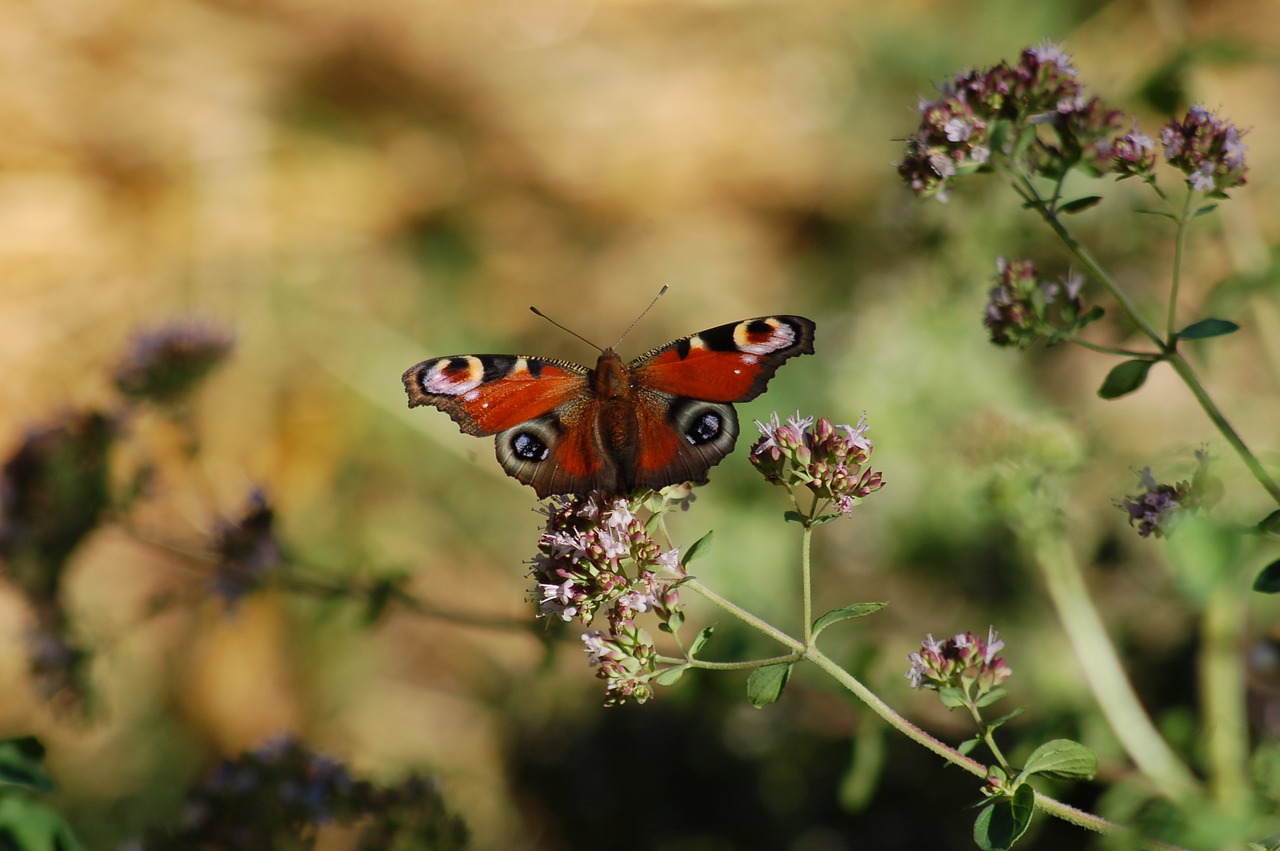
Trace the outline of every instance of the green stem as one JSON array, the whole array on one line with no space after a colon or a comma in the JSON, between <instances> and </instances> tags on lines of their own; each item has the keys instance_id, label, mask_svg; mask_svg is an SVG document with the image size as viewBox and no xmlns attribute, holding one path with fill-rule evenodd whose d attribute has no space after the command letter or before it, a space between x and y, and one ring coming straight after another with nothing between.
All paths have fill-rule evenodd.
<instances>
[{"instance_id":1,"label":"green stem","mask_svg":"<svg viewBox=\"0 0 1280 851\"><path fill-rule=\"evenodd\" d=\"M1190 366L1181 353L1174 351L1167 359L1170 364L1187 386L1213 424L1237 453L1254 476L1275 500L1280 504L1280 485L1272 478L1217 407Z\"/></svg>"},{"instance_id":2,"label":"green stem","mask_svg":"<svg viewBox=\"0 0 1280 851\"><path fill-rule=\"evenodd\" d=\"M685 585L740 620L797 652L799 656L815 664L857 697L890 726L950 763L984 780L988 774L988 767L952 748L905 719L856 678L815 647L805 648L802 643L711 590L696 580L689 580ZM1036 804L1047 813L1092 831L1109 834L1122 832L1123 828L1115 823L1036 792ZM1177 846L1145 841L1144 846L1155 851L1184 851ZM784 661L795 657L786 655L779 660Z\"/></svg>"},{"instance_id":3,"label":"green stem","mask_svg":"<svg viewBox=\"0 0 1280 851\"><path fill-rule=\"evenodd\" d=\"M1188 214L1195 196L1195 191L1188 186L1182 211L1176 220L1174 258L1166 327L1166 338L1171 341L1174 339L1177 306L1187 229L1189 222Z\"/></svg>"},{"instance_id":4,"label":"green stem","mask_svg":"<svg viewBox=\"0 0 1280 851\"><path fill-rule=\"evenodd\" d=\"M1198 793L1199 784L1155 729L1127 678L1113 646L1107 637L1104 625L1087 591L1068 541L1060 529L1052 528L1052 524L1033 524L1041 527L1025 535L1033 556L1045 578L1050 597L1089 685L1110 727L1144 776L1166 797L1173 800L1185 799Z\"/></svg>"},{"instance_id":5,"label":"green stem","mask_svg":"<svg viewBox=\"0 0 1280 851\"><path fill-rule=\"evenodd\" d=\"M812 526L807 523L803 526L802 543L802 583L803 605L803 642L805 647L811 647L813 643L812 626L813 622L812 613L812 590L811 557Z\"/></svg>"},{"instance_id":6,"label":"green stem","mask_svg":"<svg viewBox=\"0 0 1280 851\"><path fill-rule=\"evenodd\" d=\"M1070 232L1062 223L1055 212L1036 191L1030 180L1019 176L1013 187L1054 231L1094 280L1101 284L1122 308L1132 323L1156 345L1162 357L1169 362L1191 391L1214 425L1241 458L1249 470L1275 500L1280 504L1280 486L1269 474L1222 414L1181 354L1175 348L1172 338L1167 342L1141 312L1119 285L1093 256ZM1180 253L1175 261L1175 276L1181 266ZM1184 228L1179 222L1179 247ZM1174 295L1176 299L1177 286L1175 277Z\"/></svg>"},{"instance_id":7,"label":"green stem","mask_svg":"<svg viewBox=\"0 0 1280 851\"><path fill-rule=\"evenodd\" d=\"M1219 582L1209 596L1202 621L1203 642L1198 661L1201 700L1204 707L1204 725L1213 734L1207 737L1207 772L1211 793L1221 812L1241 815L1249 811L1251 794L1248 782L1248 733L1244 721L1246 715L1242 652L1247 630L1246 596L1233 577Z\"/></svg>"},{"instance_id":8,"label":"green stem","mask_svg":"<svg viewBox=\"0 0 1280 851\"><path fill-rule=\"evenodd\" d=\"M1091 342L1074 334L1065 334L1061 338L1082 347L1099 353L1116 355L1124 357L1156 360L1162 356L1159 352L1147 352L1104 345Z\"/></svg>"}]
</instances>

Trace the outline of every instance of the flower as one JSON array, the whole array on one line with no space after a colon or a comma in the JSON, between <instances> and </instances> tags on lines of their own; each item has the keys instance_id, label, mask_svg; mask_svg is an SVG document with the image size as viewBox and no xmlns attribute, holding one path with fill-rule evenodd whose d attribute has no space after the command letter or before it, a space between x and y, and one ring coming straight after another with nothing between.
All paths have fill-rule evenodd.
<instances>
[{"instance_id":1,"label":"flower","mask_svg":"<svg viewBox=\"0 0 1280 851\"><path fill-rule=\"evenodd\" d=\"M882 474L867 465L874 443L864 435L868 427L865 412L856 426L836 425L826 418L801 417L798 413L782 424L776 411L768 422L755 421L762 435L750 452L751 463L772 483L785 486L807 488L816 498L833 502L840 514L849 514L857 503L883 486Z\"/></svg>"},{"instance_id":2,"label":"flower","mask_svg":"<svg viewBox=\"0 0 1280 851\"><path fill-rule=\"evenodd\" d=\"M117 366L115 372L115 385L126 396L161 403L176 402L188 393L227 356L232 346L230 334L194 319L173 322L136 336L129 352Z\"/></svg>"},{"instance_id":3,"label":"flower","mask_svg":"<svg viewBox=\"0 0 1280 851\"><path fill-rule=\"evenodd\" d=\"M1189 482L1183 481L1175 485L1157 483L1152 476L1149 467L1144 467L1138 474L1144 487L1142 492L1118 502L1117 507L1129 514L1130 527L1136 524L1140 537L1163 537L1168 535L1185 511L1198 509L1201 500Z\"/></svg>"},{"instance_id":4,"label":"flower","mask_svg":"<svg viewBox=\"0 0 1280 851\"><path fill-rule=\"evenodd\" d=\"M283 562L283 553L273 531L274 512L261 492L256 490L249 496L249 504L242 516L235 522L221 524L215 546L219 559L213 581L215 591L229 605L262 586L266 580Z\"/></svg>"},{"instance_id":5,"label":"flower","mask_svg":"<svg viewBox=\"0 0 1280 851\"><path fill-rule=\"evenodd\" d=\"M1246 184L1245 145L1242 141L1242 132L1232 124L1218 119L1204 107L1198 105L1192 107L1181 121L1172 119L1161 131L1160 136L1166 160L1185 174L1188 185L1197 190L1219 195L1232 188Z\"/></svg>"},{"instance_id":6,"label":"flower","mask_svg":"<svg viewBox=\"0 0 1280 851\"><path fill-rule=\"evenodd\" d=\"M603 609L609 629L587 631L582 637L589 663L606 683L606 706L629 701L643 702L654 694L650 681L656 674L657 652L647 632L634 623L640 614L654 614L667 630L674 632L681 621L678 585L686 579L678 549L660 546L627 500L600 494L557 496L543 507L548 521L530 571L536 584L530 596L538 605L538 616L590 623ZM676 507L677 502L664 502L663 507Z\"/></svg>"},{"instance_id":7,"label":"flower","mask_svg":"<svg viewBox=\"0 0 1280 851\"><path fill-rule=\"evenodd\" d=\"M922 643L921 649L908 655L908 660L911 664L905 675L912 687L940 691L944 689L958 689L975 703L984 695L999 687L1012 673L1003 658L996 655L1005 645L992 625L985 641L970 632L960 633L949 639L938 641L929 633Z\"/></svg>"},{"instance_id":8,"label":"flower","mask_svg":"<svg viewBox=\"0 0 1280 851\"><path fill-rule=\"evenodd\" d=\"M1059 280L1041 279L1032 261L1021 259L1009 260L1002 257L997 259L996 284L989 292L983 320L992 343L999 346L1026 348L1042 336L1048 337L1049 344L1056 342L1062 335L1076 332L1102 315L1101 307L1085 311L1080 295L1084 279L1073 270Z\"/></svg>"}]
</instances>

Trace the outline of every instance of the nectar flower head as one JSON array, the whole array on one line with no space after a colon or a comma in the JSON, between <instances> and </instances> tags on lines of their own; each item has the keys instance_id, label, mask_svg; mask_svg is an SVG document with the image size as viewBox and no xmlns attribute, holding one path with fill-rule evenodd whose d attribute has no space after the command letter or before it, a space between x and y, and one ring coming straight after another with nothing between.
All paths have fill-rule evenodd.
<instances>
[{"instance_id":1,"label":"nectar flower head","mask_svg":"<svg viewBox=\"0 0 1280 851\"><path fill-rule=\"evenodd\" d=\"M232 346L230 334L201 322L188 320L170 323L136 337L129 352L116 368L114 377L117 388L126 396L162 403L177 401L188 393L227 356Z\"/></svg>"},{"instance_id":2,"label":"nectar flower head","mask_svg":"<svg viewBox=\"0 0 1280 851\"><path fill-rule=\"evenodd\" d=\"M609 629L588 631L582 636L589 663L606 684L606 706L630 701L643 702L652 696L657 660L656 649L648 633L634 622L639 615L653 615L672 633L683 619L679 603L679 585L687 579L677 549L661 547L635 512L640 506L613 496L598 493L556 497L544 508L548 520L530 571L536 584L530 596L538 605L538 616L588 623L603 609ZM664 502L662 508L677 508L680 499Z\"/></svg>"},{"instance_id":3,"label":"nectar flower head","mask_svg":"<svg viewBox=\"0 0 1280 851\"><path fill-rule=\"evenodd\" d=\"M883 487L882 473L867 466L874 443L864 435L868 427L865 413L856 426L834 425L828 418L801 418L799 414L782 423L775 411L768 423L755 422L762 435L749 454L751 462L771 483L792 487L804 486L819 499L832 500L841 514L847 514L865 497Z\"/></svg>"},{"instance_id":4,"label":"nectar flower head","mask_svg":"<svg viewBox=\"0 0 1280 851\"><path fill-rule=\"evenodd\" d=\"M636 614L655 610L664 619L676 608L678 595L675 587L684 577L677 551L660 546L626 500L598 494L556 497L545 509L548 521L530 571L536 583L530 597L539 604L539 616L589 623L603 607L611 624L630 623Z\"/></svg>"},{"instance_id":5,"label":"nectar flower head","mask_svg":"<svg viewBox=\"0 0 1280 851\"><path fill-rule=\"evenodd\" d=\"M983 695L999 687L1012 673L1002 657L996 655L1005 645L991 626L985 642L970 632L961 633L943 641L935 640L930 633L923 642L920 650L912 653L907 657L911 665L905 676L913 687L933 690L958 689L975 702Z\"/></svg>"},{"instance_id":6,"label":"nectar flower head","mask_svg":"<svg viewBox=\"0 0 1280 851\"><path fill-rule=\"evenodd\" d=\"M1192 107L1181 121L1172 120L1161 130L1160 137L1166 160L1185 174L1187 183L1194 189L1222 196L1226 190L1246 184L1245 174L1247 169L1244 155L1247 147L1242 141L1242 133L1238 128L1217 118L1205 108L1197 105Z\"/></svg>"}]
</instances>

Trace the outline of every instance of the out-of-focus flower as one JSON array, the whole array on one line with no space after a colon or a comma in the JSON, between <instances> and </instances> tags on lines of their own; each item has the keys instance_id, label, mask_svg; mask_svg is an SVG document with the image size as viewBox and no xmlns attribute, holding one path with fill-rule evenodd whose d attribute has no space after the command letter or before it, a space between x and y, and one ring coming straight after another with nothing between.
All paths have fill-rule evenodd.
<instances>
[{"instance_id":1,"label":"out-of-focus flower","mask_svg":"<svg viewBox=\"0 0 1280 851\"><path fill-rule=\"evenodd\" d=\"M273 530L274 512L261 492L255 491L250 495L248 508L237 521L222 524L217 535L216 548L219 558L214 577L214 590L229 605L262 586L269 577L283 562L282 550Z\"/></svg>"},{"instance_id":2,"label":"out-of-focus flower","mask_svg":"<svg viewBox=\"0 0 1280 851\"><path fill-rule=\"evenodd\" d=\"M867 466L874 443L865 436L868 426L865 413L856 426L834 425L829 419L795 416L782 423L775 411L768 422L755 422L762 435L750 452L751 463L773 484L792 487L805 487L817 498L831 501L840 513L847 514L865 497L884 486L882 473Z\"/></svg>"},{"instance_id":3,"label":"out-of-focus flower","mask_svg":"<svg viewBox=\"0 0 1280 851\"><path fill-rule=\"evenodd\" d=\"M1156 161L1156 143L1152 138L1138 131L1135 121L1134 130L1119 137L1111 147L1112 166L1122 179L1135 176L1145 179L1152 179Z\"/></svg>"},{"instance_id":4,"label":"out-of-focus flower","mask_svg":"<svg viewBox=\"0 0 1280 851\"><path fill-rule=\"evenodd\" d=\"M175 851L188 848L255 849L312 847L318 829L331 822L347 825L360 824L360 848L420 847L456 851L467 847L467 829L463 822L446 811L439 794L430 783L414 776L397 785L379 787L367 781L354 779L344 765L310 749L292 736L282 736L234 759L225 759L202 779L188 795L181 824L166 830L152 830L146 837L134 840L128 847L140 851Z\"/></svg>"},{"instance_id":5,"label":"out-of-focus flower","mask_svg":"<svg viewBox=\"0 0 1280 851\"><path fill-rule=\"evenodd\" d=\"M108 465L110 450L118 430L115 421L100 412L91 411L63 416L51 424L31 431L0 471L0 557L8 569L8 576L37 606L56 599L65 562L83 539L97 526L110 503Z\"/></svg>"},{"instance_id":6,"label":"out-of-focus flower","mask_svg":"<svg viewBox=\"0 0 1280 851\"><path fill-rule=\"evenodd\" d=\"M1246 184L1245 145L1242 141L1242 133L1234 125L1220 120L1202 106L1193 106L1182 120L1172 120L1162 129L1160 136L1166 160L1185 174L1187 183L1194 189L1221 196L1226 190Z\"/></svg>"},{"instance_id":7,"label":"out-of-focus flower","mask_svg":"<svg viewBox=\"0 0 1280 851\"><path fill-rule=\"evenodd\" d=\"M1143 485L1143 491L1118 503L1117 507L1129 514L1129 524L1136 527L1141 537L1163 537L1169 534L1185 513L1200 508L1201 501L1192 484L1184 480L1174 485L1157 483L1151 474L1150 467L1145 467L1138 473Z\"/></svg>"},{"instance_id":8,"label":"out-of-focus flower","mask_svg":"<svg viewBox=\"0 0 1280 851\"><path fill-rule=\"evenodd\" d=\"M232 339L226 332L201 322L188 320L173 322L136 336L129 351L115 370L115 384L125 396L160 403L168 403L181 399L196 387L202 379L222 361L232 348Z\"/></svg>"},{"instance_id":9,"label":"out-of-focus flower","mask_svg":"<svg viewBox=\"0 0 1280 851\"><path fill-rule=\"evenodd\" d=\"M909 654L908 659L911 664L906 676L912 687L941 691L945 689L958 689L976 704L982 696L1000 686L1013 673L1003 658L996 655L1005 647L993 626L984 641L970 632L961 633L943 641L935 640L930 633L923 642L920 650Z\"/></svg>"},{"instance_id":10,"label":"out-of-focus flower","mask_svg":"<svg viewBox=\"0 0 1280 851\"><path fill-rule=\"evenodd\" d=\"M1059 280L1041 279L1033 263L1029 260L998 258L996 284L990 291L983 319L992 343L1001 346L1015 346L1025 349L1043 335L1053 344L1061 335L1074 333L1101 316L1102 310L1096 307L1086 312L1081 297L1083 278L1073 273Z\"/></svg>"}]
</instances>

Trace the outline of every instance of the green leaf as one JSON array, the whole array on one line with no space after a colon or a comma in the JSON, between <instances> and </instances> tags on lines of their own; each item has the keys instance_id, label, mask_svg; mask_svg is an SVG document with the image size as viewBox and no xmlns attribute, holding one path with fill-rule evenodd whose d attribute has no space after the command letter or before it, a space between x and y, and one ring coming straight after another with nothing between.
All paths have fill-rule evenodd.
<instances>
[{"instance_id":1,"label":"green leaf","mask_svg":"<svg viewBox=\"0 0 1280 851\"><path fill-rule=\"evenodd\" d=\"M1280 592L1280 560L1276 560L1265 567L1256 577L1252 586L1253 590L1261 593L1272 594Z\"/></svg>"},{"instance_id":2,"label":"green leaf","mask_svg":"<svg viewBox=\"0 0 1280 851\"><path fill-rule=\"evenodd\" d=\"M684 616L682 612L678 610L672 610L669 615L665 623L660 625L673 634L679 631L684 622Z\"/></svg>"},{"instance_id":3,"label":"green leaf","mask_svg":"<svg viewBox=\"0 0 1280 851\"><path fill-rule=\"evenodd\" d=\"M1098 392L1099 396L1104 399L1115 399L1128 394L1140 388L1145 381L1148 373L1155 361L1146 359L1123 361L1109 372Z\"/></svg>"},{"instance_id":4,"label":"green leaf","mask_svg":"<svg viewBox=\"0 0 1280 851\"><path fill-rule=\"evenodd\" d=\"M778 700L787 682L794 662L781 662L767 665L754 669L748 677L747 688L748 699L754 707L761 708Z\"/></svg>"},{"instance_id":5,"label":"green leaf","mask_svg":"<svg viewBox=\"0 0 1280 851\"><path fill-rule=\"evenodd\" d=\"M1034 792L1029 785L1018 786L1011 798L1001 798L990 802L980 812L974 827L974 840L983 851L1006 851L1027 831L1034 813Z\"/></svg>"},{"instance_id":6,"label":"green leaf","mask_svg":"<svg viewBox=\"0 0 1280 851\"><path fill-rule=\"evenodd\" d=\"M1026 706L1019 706L1010 712L991 721L986 723L986 727L988 731L993 731L1009 721L1018 717L1026 711Z\"/></svg>"},{"instance_id":7,"label":"green leaf","mask_svg":"<svg viewBox=\"0 0 1280 851\"><path fill-rule=\"evenodd\" d=\"M1277 509L1257 524L1256 529L1261 534L1265 534L1280 535L1280 509Z\"/></svg>"},{"instance_id":8,"label":"green leaf","mask_svg":"<svg viewBox=\"0 0 1280 851\"><path fill-rule=\"evenodd\" d=\"M655 681L658 685L667 686L673 685L680 680L688 667L684 665L680 665L660 671L654 678Z\"/></svg>"},{"instance_id":9,"label":"green leaf","mask_svg":"<svg viewBox=\"0 0 1280 851\"><path fill-rule=\"evenodd\" d=\"M1171 213L1166 211L1139 208L1133 211L1140 214L1144 214L1162 217L1175 221L1177 220L1177 216Z\"/></svg>"},{"instance_id":10,"label":"green leaf","mask_svg":"<svg viewBox=\"0 0 1280 851\"><path fill-rule=\"evenodd\" d=\"M952 709L966 706L968 701L966 693L963 689L956 687L948 687L939 689L938 693L941 701L947 708Z\"/></svg>"},{"instance_id":11,"label":"green leaf","mask_svg":"<svg viewBox=\"0 0 1280 851\"><path fill-rule=\"evenodd\" d=\"M1096 205L1102 201L1102 196L1086 196L1063 204L1058 207L1058 212L1069 214L1075 214L1088 209Z\"/></svg>"},{"instance_id":12,"label":"green leaf","mask_svg":"<svg viewBox=\"0 0 1280 851\"><path fill-rule=\"evenodd\" d=\"M1193 323L1174 335L1180 339L1206 339L1232 333L1239 330L1240 326L1232 321L1213 318L1209 318Z\"/></svg>"},{"instance_id":13,"label":"green leaf","mask_svg":"<svg viewBox=\"0 0 1280 851\"><path fill-rule=\"evenodd\" d=\"M686 567L696 559L704 555L709 549L713 539L713 531L709 531L687 548L682 562Z\"/></svg>"},{"instance_id":14,"label":"green leaf","mask_svg":"<svg viewBox=\"0 0 1280 851\"><path fill-rule=\"evenodd\" d=\"M1218 204L1208 204L1199 208L1193 213L1192 218L1196 218L1210 213L1217 209Z\"/></svg>"},{"instance_id":15,"label":"green leaf","mask_svg":"<svg viewBox=\"0 0 1280 851\"><path fill-rule=\"evenodd\" d=\"M36 792L47 793L54 791L55 785L42 766L45 750L39 740L31 736L0 740L0 787L9 786L19 786Z\"/></svg>"},{"instance_id":16,"label":"green leaf","mask_svg":"<svg viewBox=\"0 0 1280 851\"><path fill-rule=\"evenodd\" d=\"M799 512L792 510L784 512L784 521L789 522L804 524L807 522L807 517Z\"/></svg>"},{"instance_id":17,"label":"green leaf","mask_svg":"<svg viewBox=\"0 0 1280 851\"><path fill-rule=\"evenodd\" d=\"M885 608L888 604L884 602L862 602L853 604L827 612L818 618L813 624L812 633L814 638L827 627L839 621L866 616Z\"/></svg>"},{"instance_id":18,"label":"green leaf","mask_svg":"<svg viewBox=\"0 0 1280 851\"><path fill-rule=\"evenodd\" d=\"M838 513L833 514L825 514L817 516L810 522L810 526L813 527L819 526L839 519L845 515Z\"/></svg>"},{"instance_id":19,"label":"green leaf","mask_svg":"<svg viewBox=\"0 0 1280 851\"><path fill-rule=\"evenodd\" d=\"M960 743L957 747L957 751L963 755L967 755L977 747L977 745L981 743L981 737L975 736Z\"/></svg>"},{"instance_id":20,"label":"green leaf","mask_svg":"<svg viewBox=\"0 0 1280 851\"><path fill-rule=\"evenodd\" d=\"M1064 739L1058 739L1047 742L1034 750L1016 780L1022 781L1035 774L1046 774L1057 777L1072 779L1092 779L1097 771L1098 763L1096 755L1088 748L1080 743Z\"/></svg>"},{"instance_id":21,"label":"green leaf","mask_svg":"<svg viewBox=\"0 0 1280 851\"><path fill-rule=\"evenodd\" d=\"M85 851L83 846L60 813L44 803L26 796L9 796L0 799L0 848L28 851Z\"/></svg>"},{"instance_id":22,"label":"green leaf","mask_svg":"<svg viewBox=\"0 0 1280 851\"><path fill-rule=\"evenodd\" d=\"M997 687L985 693L976 701L976 705L980 708L986 707L996 702L1007 695L1007 689L1001 687Z\"/></svg>"},{"instance_id":23,"label":"green leaf","mask_svg":"<svg viewBox=\"0 0 1280 851\"><path fill-rule=\"evenodd\" d=\"M689 652L690 657L696 656L697 653L701 651L711 638L715 628L710 626L701 629L690 645Z\"/></svg>"}]
</instances>

